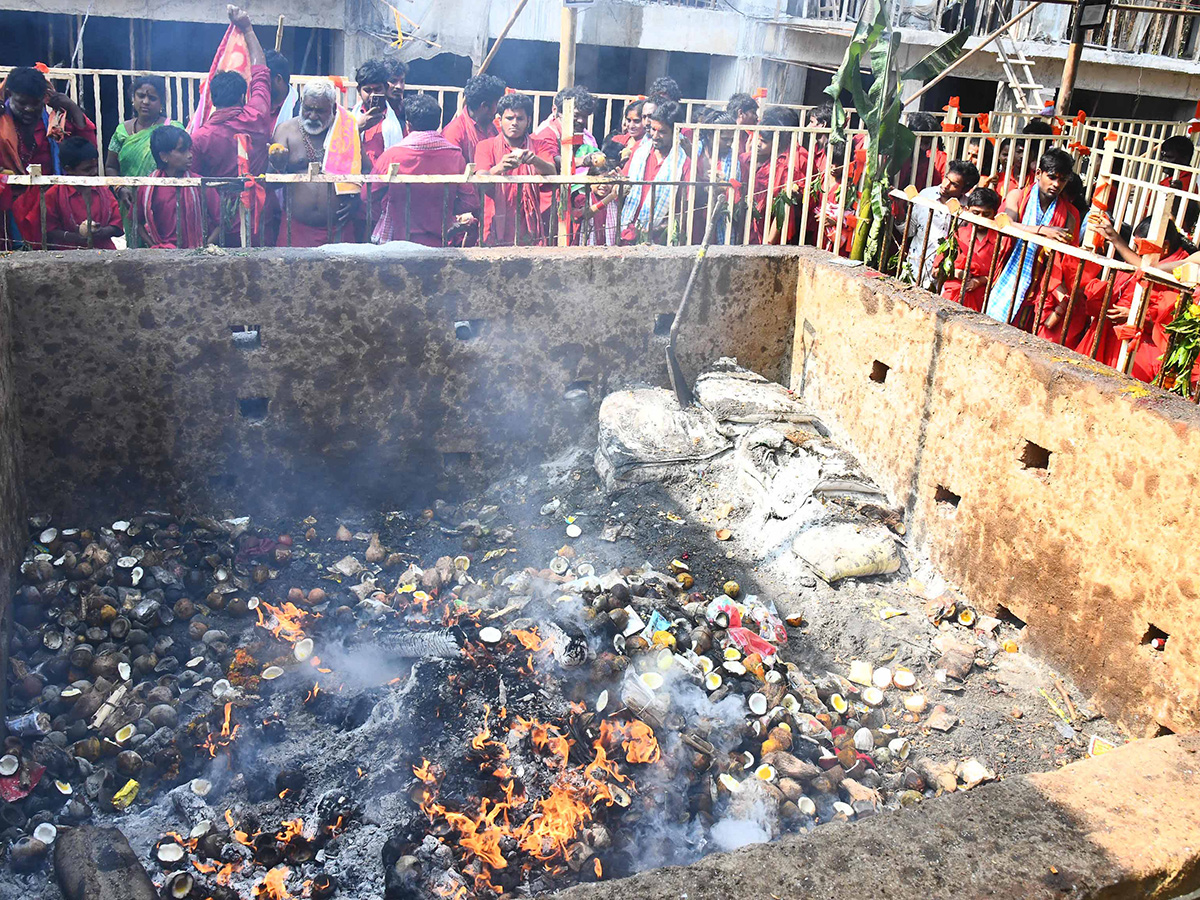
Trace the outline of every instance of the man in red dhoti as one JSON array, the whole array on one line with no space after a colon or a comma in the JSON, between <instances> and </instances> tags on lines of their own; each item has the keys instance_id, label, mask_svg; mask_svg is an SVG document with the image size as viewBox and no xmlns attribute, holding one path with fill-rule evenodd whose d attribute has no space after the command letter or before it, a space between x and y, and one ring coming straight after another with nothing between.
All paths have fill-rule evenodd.
<instances>
[{"instance_id":1,"label":"man in red dhoti","mask_svg":"<svg viewBox=\"0 0 1200 900\"><path fill-rule=\"evenodd\" d=\"M192 130L194 164L197 172L203 176L216 177L233 177L238 175L237 134L247 134L250 140L249 166L251 174L258 175L266 172L268 149L274 127L274 119L272 115L271 76L264 52L255 34L248 13L236 7L229 6L229 20L245 40L250 68L249 87L244 77L236 71L219 71L210 77L208 89L213 108L201 125Z\"/></svg>"},{"instance_id":2,"label":"man in red dhoti","mask_svg":"<svg viewBox=\"0 0 1200 900\"><path fill-rule=\"evenodd\" d=\"M442 130L442 136L451 143L459 147L465 164L474 163L476 148L481 141L496 137L498 133L495 123L497 104L505 94L506 86L504 80L490 75L479 75L468 79L464 89L464 106Z\"/></svg>"},{"instance_id":3,"label":"man in red dhoti","mask_svg":"<svg viewBox=\"0 0 1200 900\"><path fill-rule=\"evenodd\" d=\"M12 70L2 84L3 105L0 109L0 250L11 250L22 240L28 247L41 247L41 234L38 189L22 190L3 184L4 174L27 174L29 165L41 165L43 175L63 174L58 158L59 142L66 137L77 136L96 144L96 128L76 103L54 89L39 69L22 67Z\"/></svg>"},{"instance_id":4,"label":"man in red dhoti","mask_svg":"<svg viewBox=\"0 0 1200 900\"><path fill-rule=\"evenodd\" d=\"M480 142L476 149L475 162L477 173L499 175L554 175L557 171L553 160L539 154L529 135L533 112L533 99L523 94L506 94L499 102L497 108L500 118L499 135ZM539 203L540 186L532 184L490 184L485 186L482 240L484 245L541 244L545 239Z\"/></svg>"},{"instance_id":5,"label":"man in red dhoti","mask_svg":"<svg viewBox=\"0 0 1200 900\"><path fill-rule=\"evenodd\" d=\"M1056 338L1068 301L1069 286L1065 287L1064 263L1061 254L1053 254L1028 241L1017 240L999 270L988 296L986 311L989 316L1052 340ZM1005 209L1014 229L1076 246L1080 239L1080 217L1077 209L1063 193L1073 173L1073 160L1070 154L1056 148L1047 151L1039 160L1034 184L1027 188L1011 190L1005 200ZM1047 263L1052 267L1048 277L1045 269Z\"/></svg>"},{"instance_id":6,"label":"man in red dhoti","mask_svg":"<svg viewBox=\"0 0 1200 900\"><path fill-rule=\"evenodd\" d=\"M106 187L90 189L73 185L60 185L47 188L45 196L47 247L54 250L77 249L116 249L112 238L123 233L120 208L110 189ZM86 138L71 137L63 140L59 149L60 161L64 174L82 177L94 177L98 175L98 150Z\"/></svg>"},{"instance_id":7,"label":"man in red dhoti","mask_svg":"<svg viewBox=\"0 0 1200 900\"><path fill-rule=\"evenodd\" d=\"M475 220L472 212L477 206L474 191L464 183L447 185L429 184L373 184L368 186L373 195L388 195L387 203L378 205L381 210L371 241L380 244L393 240L410 241L432 247L443 247L448 233ZM377 161L372 174L386 175L394 164L401 175L460 175L466 169L461 149L437 131L443 111L431 95L419 95L406 101L406 115L409 133L399 144L385 151Z\"/></svg>"}]
</instances>

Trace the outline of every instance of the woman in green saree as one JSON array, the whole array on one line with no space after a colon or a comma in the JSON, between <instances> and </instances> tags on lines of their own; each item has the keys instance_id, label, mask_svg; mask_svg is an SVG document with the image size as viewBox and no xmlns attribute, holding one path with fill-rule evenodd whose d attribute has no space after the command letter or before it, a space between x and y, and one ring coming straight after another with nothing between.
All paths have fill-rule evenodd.
<instances>
[{"instance_id":1,"label":"woman in green saree","mask_svg":"<svg viewBox=\"0 0 1200 900\"><path fill-rule=\"evenodd\" d=\"M142 177L152 175L157 167L150 149L150 135L161 125L172 124L165 114L165 105L167 97L165 79L157 75L144 74L133 77L131 83L134 117L119 124L110 141L105 167L106 172L125 177ZM131 212L135 191L123 187L117 194L121 200L122 216L126 235L134 234Z\"/></svg>"}]
</instances>

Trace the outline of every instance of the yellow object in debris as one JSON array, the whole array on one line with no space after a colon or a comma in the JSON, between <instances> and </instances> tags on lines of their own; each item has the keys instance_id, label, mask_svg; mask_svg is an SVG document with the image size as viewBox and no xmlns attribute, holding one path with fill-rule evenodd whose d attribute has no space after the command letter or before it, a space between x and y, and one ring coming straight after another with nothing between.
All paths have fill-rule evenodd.
<instances>
[{"instance_id":1,"label":"yellow object in debris","mask_svg":"<svg viewBox=\"0 0 1200 900\"><path fill-rule=\"evenodd\" d=\"M139 784L136 780L130 779L126 783L113 797L112 803L115 808L122 810L126 809L134 800L138 794Z\"/></svg>"},{"instance_id":2,"label":"yellow object in debris","mask_svg":"<svg viewBox=\"0 0 1200 900\"><path fill-rule=\"evenodd\" d=\"M1009 653L1015 653L1019 652L1019 646L1015 640L1009 639L1003 643L1003 649Z\"/></svg>"}]
</instances>

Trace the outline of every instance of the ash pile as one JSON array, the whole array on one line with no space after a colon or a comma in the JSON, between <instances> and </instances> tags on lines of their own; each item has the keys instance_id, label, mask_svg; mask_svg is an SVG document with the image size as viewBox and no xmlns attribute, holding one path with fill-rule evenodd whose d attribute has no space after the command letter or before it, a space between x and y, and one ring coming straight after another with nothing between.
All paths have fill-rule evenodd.
<instances>
[{"instance_id":1,"label":"ash pile","mask_svg":"<svg viewBox=\"0 0 1200 900\"><path fill-rule=\"evenodd\" d=\"M938 608L942 657L927 667L892 661L819 664L806 642L798 597L758 593L725 574L734 554L700 546L669 552L631 521L653 483L694 476L735 480L745 499L738 528L784 545L798 585L903 577L902 518L785 390L727 363L698 381L699 406L683 410L661 391L619 392L603 402L596 467L614 495L581 487L577 517L559 495L547 499L548 473L500 481L475 499L346 523L324 518L256 527L246 519L180 518L154 511L88 530L35 518L16 596L4 754L0 764L0 845L7 847L0 896L284 900L288 898L489 898L550 892L583 881L608 879L910 804L994 778L985 763L928 749L930 737L954 728L956 717L929 697L960 685L989 649L966 641L970 608ZM730 547L728 529L717 529L712 547ZM654 528L683 518L659 509Z\"/></svg>"}]
</instances>

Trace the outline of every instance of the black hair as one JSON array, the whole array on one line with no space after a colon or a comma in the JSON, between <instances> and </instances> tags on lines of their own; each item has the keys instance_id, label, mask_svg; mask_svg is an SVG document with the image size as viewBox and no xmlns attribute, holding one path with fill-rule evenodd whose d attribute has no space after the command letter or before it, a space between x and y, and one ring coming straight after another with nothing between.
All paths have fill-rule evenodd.
<instances>
[{"instance_id":1,"label":"black hair","mask_svg":"<svg viewBox=\"0 0 1200 900\"><path fill-rule=\"evenodd\" d=\"M910 130L914 132L939 132L940 130L937 120L931 113L925 112L917 111L907 114L905 123Z\"/></svg>"},{"instance_id":2,"label":"black hair","mask_svg":"<svg viewBox=\"0 0 1200 900\"><path fill-rule=\"evenodd\" d=\"M1190 138L1184 135L1175 135L1165 140L1160 146L1160 157L1168 153L1181 159L1185 165L1190 164L1194 154L1195 146Z\"/></svg>"},{"instance_id":3,"label":"black hair","mask_svg":"<svg viewBox=\"0 0 1200 900\"><path fill-rule=\"evenodd\" d=\"M1164 247L1164 256L1185 248L1189 252L1194 252L1194 248L1190 241L1179 231L1172 220L1168 219ZM1152 217L1146 216L1132 232L1132 238L1147 239L1152 223Z\"/></svg>"},{"instance_id":4,"label":"black hair","mask_svg":"<svg viewBox=\"0 0 1200 900\"><path fill-rule=\"evenodd\" d=\"M285 84L290 84L292 72L290 62L286 56L274 50L265 50L265 56L266 62L271 74L272 78L278 77L282 79Z\"/></svg>"},{"instance_id":5,"label":"black hair","mask_svg":"<svg viewBox=\"0 0 1200 900\"><path fill-rule=\"evenodd\" d=\"M752 112L757 113L759 108L758 102L750 95L746 93L735 93L730 98L726 106L726 112L734 115L735 117L743 113Z\"/></svg>"},{"instance_id":6,"label":"black hair","mask_svg":"<svg viewBox=\"0 0 1200 900\"><path fill-rule=\"evenodd\" d=\"M44 97L50 88L49 82L43 73L36 68L28 67L19 67L14 69L9 73L4 82L5 87L9 92L23 96L38 98Z\"/></svg>"},{"instance_id":7,"label":"black hair","mask_svg":"<svg viewBox=\"0 0 1200 900\"><path fill-rule=\"evenodd\" d=\"M984 137L978 136L968 141L968 145L971 143L977 143L980 147L979 162L977 165L981 173L991 171L994 152L994 149L991 141Z\"/></svg>"},{"instance_id":8,"label":"black hair","mask_svg":"<svg viewBox=\"0 0 1200 900\"><path fill-rule=\"evenodd\" d=\"M214 75L210 82L209 91L212 103L215 108L227 108L242 105L246 99L247 83L240 73L225 70Z\"/></svg>"},{"instance_id":9,"label":"black hair","mask_svg":"<svg viewBox=\"0 0 1200 900\"><path fill-rule=\"evenodd\" d=\"M1047 174L1068 176L1074 172L1074 160L1070 154L1059 148L1052 148L1043 153L1039 160L1038 168Z\"/></svg>"},{"instance_id":10,"label":"black hair","mask_svg":"<svg viewBox=\"0 0 1200 900\"><path fill-rule=\"evenodd\" d=\"M532 97L518 93L507 93L498 101L497 110L497 115L501 115L508 110L521 110L525 112L528 118L532 121L534 113L534 105Z\"/></svg>"},{"instance_id":11,"label":"black hair","mask_svg":"<svg viewBox=\"0 0 1200 900\"><path fill-rule=\"evenodd\" d=\"M483 74L471 77L466 83L464 89L464 100L465 108L469 110L476 109L485 104L490 105L498 102L505 92L506 84L504 80L496 76Z\"/></svg>"},{"instance_id":12,"label":"black hair","mask_svg":"<svg viewBox=\"0 0 1200 900\"><path fill-rule=\"evenodd\" d=\"M826 128L831 127L833 115L833 106L829 102L815 107L809 111L809 116L817 121L819 127Z\"/></svg>"},{"instance_id":13,"label":"black hair","mask_svg":"<svg viewBox=\"0 0 1200 900\"><path fill-rule=\"evenodd\" d=\"M981 188L977 187L968 193L965 199L965 206L970 207L974 206L997 211L1000 209L1001 199L999 195L996 191L989 188Z\"/></svg>"},{"instance_id":14,"label":"black hair","mask_svg":"<svg viewBox=\"0 0 1200 900\"><path fill-rule=\"evenodd\" d=\"M420 132L435 131L441 126L442 111L435 98L425 93L407 99L405 107L406 119L411 130Z\"/></svg>"},{"instance_id":15,"label":"black hair","mask_svg":"<svg viewBox=\"0 0 1200 900\"><path fill-rule=\"evenodd\" d=\"M168 98L166 82L164 77L160 75L146 73L133 76L131 79L129 95L131 99L133 95L142 85L149 85L154 88L164 106L164 110Z\"/></svg>"},{"instance_id":16,"label":"black hair","mask_svg":"<svg viewBox=\"0 0 1200 900\"><path fill-rule=\"evenodd\" d=\"M150 147L152 155L159 169L164 169L164 158L166 154L178 148L182 140L185 150L193 143L187 131L180 127L173 125L162 125L153 131L150 138Z\"/></svg>"},{"instance_id":17,"label":"black hair","mask_svg":"<svg viewBox=\"0 0 1200 900\"><path fill-rule=\"evenodd\" d=\"M98 152L96 148L91 142L84 138L76 136L66 138L59 143L59 156L62 169L65 173L86 161L92 159L98 159Z\"/></svg>"},{"instance_id":18,"label":"black hair","mask_svg":"<svg viewBox=\"0 0 1200 900\"><path fill-rule=\"evenodd\" d=\"M760 121L760 125L790 128L799 127L800 122L799 114L796 110L784 107L773 106L767 108L763 113Z\"/></svg>"},{"instance_id":19,"label":"black hair","mask_svg":"<svg viewBox=\"0 0 1200 900\"><path fill-rule=\"evenodd\" d=\"M968 192L976 186L980 179L980 174L976 166L968 161L962 160L952 160L947 167L947 174L957 174L963 179L964 185L964 192Z\"/></svg>"},{"instance_id":20,"label":"black hair","mask_svg":"<svg viewBox=\"0 0 1200 900\"><path fill-rule=\"evenodd\" d=\"M651 97L659 95L677 103L682 100L682 95L681 90L677 82L672 78L668 76L662 76L654 80L650 87L649 94Z\"/></svg>"},{"instance_id":21,"label":"black hair","mask_svg":"<svg viewBox=\"0 0 1200 900\"><path fill-rule=\"evenodd\" d=\"M387 57L385 59L389 76L389 80L394 77L400 77L407 78L409 69L408 64L404 61L396 57Z\"/></svg>"},{"instance_id":22,"label":"black hair","mask_svg":"<svg viewBox=\"0 0 1200 900\"><path fill-rule=\"evenodd\" d=\"M390 68L388 63L384 58L376 57L364 61L355 72L355 82L360 88L365 85L384 85L390 80Z\"/></svg>"},{"instance_id":23,"label":"black hair","mask_svg":"<svg viewBox=\"0 0 1200 900\"><path fill-rule=\"evenodd\" d=\"M590 115L595 111L596 99L585 86L574 86L560 91L554 96L553 105L557 112L561 113L567 99L574 99L576 112L586 115Z\"/></svg>"},{"instance_id":24,"label":"black hair","mask_svg":"<svg viewBox=\"0 0 1200 900\"><path fill-rule=\"evenodd\" d=\"M700 124L713 124L718 117L730 115L722 110L707 106L700 109L694 120ZM736 115L734 118L736 123Z\"/></svg>"},{"instance_id":25,"label":"black hair","mask_svg":"<svg viewBox=\"0 0 1200 900\"><path fill-rule=\"evenodd\" d=\"M828 148L828 156L830 164L834 167L839 168L844 164L847 150L847 141L841 141L833 142L831 141Z\"/></svg>"},{"instance_id":26,"label":"black hair","mask_svg":"<svg viewBox=\"0 0 1200 900\"><path fill-rule=\"evenodd\" d=\"M673 127L677 123L682 119L683 111L679 104L672 101L664 101L657 104L655 111L650 117L652 121L656 121Z\"/></svg>"},{"instance_id":27,"label":"black hair","mask_svg":"<svg viewBox=\"0 0 1200 900\"><path fill-rule=\"evenodd\" d=\"M1039 120L1030 120L1024 127L1021 133L1027 135L1053 135L1053 130L1049 123Z\"/></svg>"},{"instance_id":28,"label":"black hair","mask_svg":"<svg viewBox=\"0 0 1200 900\"><path fill-rule=\"evenodd\" d=\"M622 114L622 121L631 111L635 111L640 119L642 115L645 100L636 100L626 104L623 109Z\"/></svg>"},{"instance_id":29,"label":"black hair","mask_svg":"<svg viewBox=\"0 0 1200 900\"><path fill-rule=\"evenodd\" d=\"M625 148L622 144L615 140L611 136L604 141L602 150L607 160L608 168L613 169L620 168L623 164L622 153Z\"/></svg>"}]
</instances>

